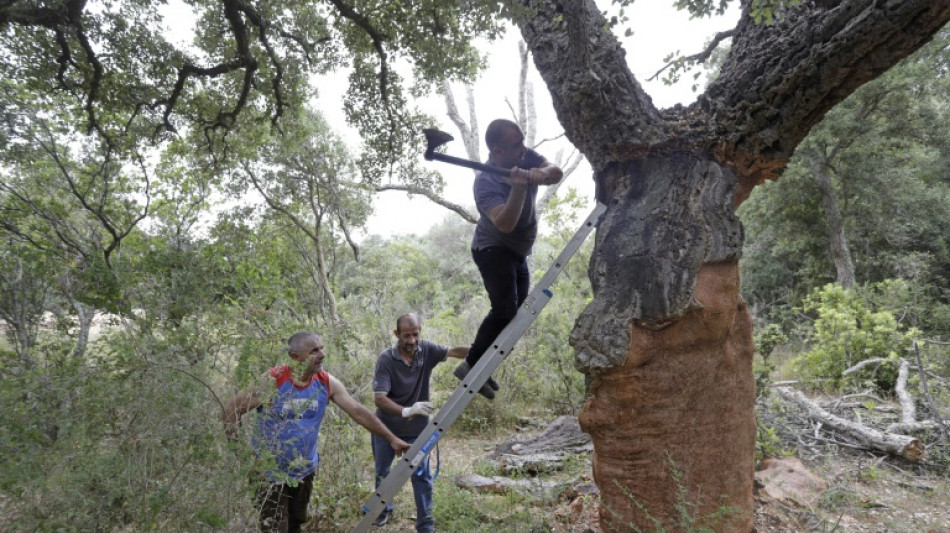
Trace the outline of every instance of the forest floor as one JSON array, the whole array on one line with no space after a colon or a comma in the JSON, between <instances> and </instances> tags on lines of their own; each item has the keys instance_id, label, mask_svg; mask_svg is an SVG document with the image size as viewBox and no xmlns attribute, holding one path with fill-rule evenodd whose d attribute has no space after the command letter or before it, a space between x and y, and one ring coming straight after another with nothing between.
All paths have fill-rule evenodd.
<instances>
[{"instance_id":1,"label":"forest floor","mask_svg":"<svg viewBox=\"0 0 950 533\"><path fill-rule=\"evenodd\" d=\"M950 533L950 481L932 465L918 465L896 458L830 445L796 458L806 470L821 480L823 490L815 493L810 501L798 501L794 498L775 499L757 483L755 525L757 532L799 532ZM492 471L487 458L497 445L509 439L511 435L490 440L466 436L447 436L441 442L441 476L436 483L436 517L438 530L451 532L488 531L497 533L511 532L599 533L596 497L579 496L569 488L553 500L539 501L496 494L475 493L453 486L458 475L476 473L487 477L500 475L497 471ZM373 529L382 533L415 531L411 488L407 485L397 498L397 511L386 527ZM572 484L590 482L590 457L580 457L576 463L559 473L539 476L538 480L562 480ZM453 511L460 506L470 512L477 510L474 522L457 519Z\"/></svg>"}]
</instances>

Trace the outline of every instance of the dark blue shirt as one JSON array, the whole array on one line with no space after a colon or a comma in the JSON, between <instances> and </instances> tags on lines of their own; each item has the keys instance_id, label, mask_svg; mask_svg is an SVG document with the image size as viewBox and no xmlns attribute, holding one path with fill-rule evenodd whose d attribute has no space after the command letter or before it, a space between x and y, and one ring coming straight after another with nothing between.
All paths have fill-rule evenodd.
<instances>
[{"instance_id":1,"label":"dark blue shirt","mask_svg":"<svg viewBox=\"0 0 950 533\"><path fill-rule=\"evenodd\" d=\"M512 231L506 234L498 230L488 217L488 213L492 208L506 203L511 189L506 177L483 172L476 176L473 188L476 207L480 215L472 241L472 250L481 250L495 246L503 246L524 257L530 255L537 233L538 226L535 205L538 186L534 185L528 186L520 218ZM546 162L545 158L533 150L528 149L518 167L524 169L538 168Z\"/></svg>"},{"instance_id":2,"label":"dark blue shirt","mask_svg":"<svg viewBox=\"0 0 950 533\"><path fill-rule=\"evenodd\" d=\"M409 407L420 401L429 401L429 384L432 371L436 365L446 360L449 348L421 339L411 364L406 364L399 353L397 346L393 346L379 354L374 376L373 393L384 393L394 402L404 407ZM385 425L400 439L415 438L424 430L428 423L428 417L417 416L407 420L400 415L385 414L381 409L377 409L376 414Z\"/></svg>"}]
</instances>

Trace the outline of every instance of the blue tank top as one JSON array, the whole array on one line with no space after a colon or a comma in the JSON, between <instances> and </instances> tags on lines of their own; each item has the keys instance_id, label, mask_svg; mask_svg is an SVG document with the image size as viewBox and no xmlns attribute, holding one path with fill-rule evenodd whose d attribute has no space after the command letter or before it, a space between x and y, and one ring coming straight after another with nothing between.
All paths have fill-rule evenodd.
<instances>
[{"instance_id":1,"label":"blue tank top","mask_svg":"<svg viewBox=\"0 0 950 533\"><path fill-rule=\"evenodd\" d=\"M286 482L288 477L298 481L315 472L319 459L317 449L319 428L329 399L329 375L324 371L315 374L308 385L301 387L296 386L291 378L291 369L288 365L271 368L270 375L276 379L276 393L269 404L260 408L259 422L255 442L258 451L272 457L276 467L266 475L273 482Z\"/></svg>"}]
</instances>

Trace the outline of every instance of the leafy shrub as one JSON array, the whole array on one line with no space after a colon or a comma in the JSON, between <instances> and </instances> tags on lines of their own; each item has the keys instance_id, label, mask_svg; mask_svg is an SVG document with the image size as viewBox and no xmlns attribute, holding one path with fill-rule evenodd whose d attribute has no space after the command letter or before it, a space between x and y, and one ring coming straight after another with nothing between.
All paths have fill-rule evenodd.
<instances>
[{"instance_id":1,"label":"leafy shrub","mask_svg":"<svg viewBox=\"0 0 950 533\"><path fill-rule=\"evenodd\" d=\"M771 379L771 375L775 368L775 363L769 360L775 347L786 342L788 338L784 333L779 325L775 324L769 324L761 328L756 328L754 341L755 345L755 352L761 359L754 361L754 371L757 393L760 396L767 395Z\"/></svg>"},{"instance_id":2,"label":"leafy shrub","mask_svg":"<svg viewBox=\"0 0 950 533\"><path fill-rule=\"evenodd\" d=\"M871 365L851 375L872 385L882 391L892 391L896 380L899 356L919 333L915 328L904 330L891 309L886 307L884 295L896 286L885 281L862 290L848 290L837 284L829 284L815 290L803 301L802 310L816 318L805 334L812 349L794 359L793 365L803 377L823 383L828 391L841 388L845 377L841 373L862 361L875 358L883 360L881 365Z\"/></svg>"}]
</instances>

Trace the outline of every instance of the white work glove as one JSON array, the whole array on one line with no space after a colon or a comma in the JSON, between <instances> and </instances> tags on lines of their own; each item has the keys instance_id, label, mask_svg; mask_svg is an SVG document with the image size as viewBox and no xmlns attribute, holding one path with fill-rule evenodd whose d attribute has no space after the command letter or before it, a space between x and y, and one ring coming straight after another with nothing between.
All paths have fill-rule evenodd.
<instances>
[{"instance_id":1,"label":"white work glove","mask_svg":"<svg viewBox=\"0 0 950 533\"><path fill-rule=\"evenodd\" d=\"M410 407L403 408L402 415L405 418L410 418L414 416L428 416L432 414L436 411L435 407L429 402L416 402Z\"/></svg>"}]
</instances>

